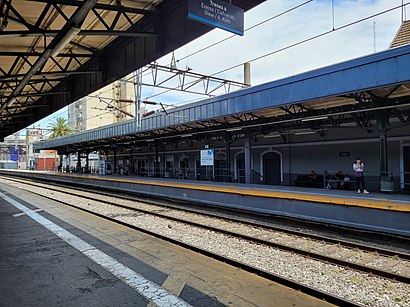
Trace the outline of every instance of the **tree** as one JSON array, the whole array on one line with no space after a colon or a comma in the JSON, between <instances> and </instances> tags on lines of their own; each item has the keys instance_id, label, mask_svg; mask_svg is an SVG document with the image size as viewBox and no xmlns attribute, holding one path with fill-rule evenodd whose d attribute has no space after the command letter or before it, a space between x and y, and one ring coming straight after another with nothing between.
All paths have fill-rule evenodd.
<instances>
[{"instance_id":1,"label":"tree","mask_svg":"<svg viewBox=\"0 0 410 307\"><path fill-rule=\"evenodd\" d=\"M50 128L52 132L49 138L51 139L67 135L72 133L72 131L69 127L66 119L62 117L57 117L54 122L53 120L51 123L48 127Z\"/></svg>"}]
</instances>

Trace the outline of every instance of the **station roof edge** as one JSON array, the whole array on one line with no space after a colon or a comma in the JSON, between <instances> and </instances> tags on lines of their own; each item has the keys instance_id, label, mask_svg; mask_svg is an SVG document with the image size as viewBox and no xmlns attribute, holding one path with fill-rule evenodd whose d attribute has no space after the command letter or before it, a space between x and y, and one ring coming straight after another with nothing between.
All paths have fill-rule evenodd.
<instances>
[{"instance_id":1,"label":"station roof edge","mask_svg":"<svg viewBox=\"0 0 410 307\"><path fill-rule=\"evenodd\" d=\"M210 98L207 98L197 102L182 105L167 111L169 113L176 113L191 108L229 99L243 96L292 83L305 80L340 71L353 68L391 58L408 54L410 55L410 44L406 45L400 46L375 53L359 57L334 64L329 65L290 76L276 80L257 85L230 93ZM129 120L100 127L54 139L45 140L35 143L37 145L43 149L50 148L54 148L56 141L61 141L69 139L73 137L88 134L97 131L123 125L135 121L134 119ZM164 112L160 112L141 119L144 121L153 118L162 116ZM45 147L47 142L51 147ZM391 85L395 85L394 81ZM370 87L365 90L371 89Z\"/></svg>"}]
</instances>

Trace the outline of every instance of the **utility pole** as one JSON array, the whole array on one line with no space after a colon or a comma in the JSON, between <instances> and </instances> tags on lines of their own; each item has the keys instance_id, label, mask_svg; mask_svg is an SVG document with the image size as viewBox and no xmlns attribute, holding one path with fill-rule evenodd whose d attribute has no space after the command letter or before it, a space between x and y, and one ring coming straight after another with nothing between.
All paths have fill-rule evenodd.
<instances>
[{"instance_id":1,"label":"utility pole","mask_svg":"<svg viewBox=\"0 0 410 307\"><path fill-rule=\"evenodd\" d=\"M250 78L251 80L250 73L250 63L248 62L246 63L244 63L244 84L248 86L251 86L251 82Z\"/></svg>"},{"instance_id":2,"label":"utility pole","mask_svg":"<svg viewBox=\"0 0 410 307\"><path fill-rule=\"evenodd\" d=\"M142 69L139 69L134 72L134 80L135 100L135 115L136 127L140 127L141 125L141 116L140 112L141 108L141 99L142 79Z\"/></svg>"},{"instance_id":3,"label":"utility pole","mask_svg":"<svg viewBox=\"0 0 410 307\"><path fill-rule=\"evenodd\" d=\"M374 52L376 52L376 22L377 21L373 20L373 40L374 48Z\"/></svg>"}]
</instances>

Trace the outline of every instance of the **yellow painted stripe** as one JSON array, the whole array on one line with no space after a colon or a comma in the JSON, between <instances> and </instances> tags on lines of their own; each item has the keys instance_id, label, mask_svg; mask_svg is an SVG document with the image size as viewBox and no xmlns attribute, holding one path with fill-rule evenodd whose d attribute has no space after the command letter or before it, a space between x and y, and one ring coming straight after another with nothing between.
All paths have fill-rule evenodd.
<instances>
[{"instance_id":1,"label":"yellow painted stripe","mask_svg":"<svg viewBox=\"0 0 410 307\"><path fill-rule=\"evenodd\" d=\"M260 189L253 189L237 187L214 186L180 182L155 181L151 180L128 179L114 178L104 178L93 176L82 176L73 174L51 173L44 173L45 175L69 177L81 179L87 178L88 179L104 181L130 183L145 185L196 190L234 194L249 196L296 200L331 204L353 206L395 211L410 212L410 202L399 202L386 198L378 200L379 199L364 199L348 197L347 198L343 197L328 195L321 195L309 194L301 192L276 191Z\"/></svg>"}]
</instances>

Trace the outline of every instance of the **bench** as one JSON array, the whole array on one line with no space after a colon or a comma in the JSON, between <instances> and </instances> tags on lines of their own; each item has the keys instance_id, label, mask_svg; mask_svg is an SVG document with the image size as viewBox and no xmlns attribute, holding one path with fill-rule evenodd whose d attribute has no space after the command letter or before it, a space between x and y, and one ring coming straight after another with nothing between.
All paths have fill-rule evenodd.
<instances>
[{"instance_id":1,"label":"bench","mask_svg":"<svg viewBox=\"0 0 410 307\"><path fill-rule=\"evenodd\" d=\"M294 179L294 185L298 187L308 187L323 188L324 186L323 179L323 175L317 175L315 180L312 182L311 182L308 174L306 175L298 175L296 179L295 181Z\"/></svg>"},{"instance_id":2,"label":"bench","mask_svg":"<svg viewBox=\"0 0 410 307\"><path fill-rule=\"evenodd\" d=\"M338 189L349 190L353 189L354 184L353 183L351 179L349 180L351 181L345 181L342 188L342 182L345 180L331 179L327 179L326 177L325 187L328 188L329 184L333 187L330 188L334 189Z\"/></svg>"}]
</instances>

